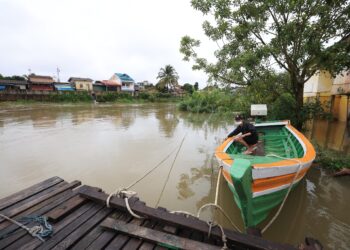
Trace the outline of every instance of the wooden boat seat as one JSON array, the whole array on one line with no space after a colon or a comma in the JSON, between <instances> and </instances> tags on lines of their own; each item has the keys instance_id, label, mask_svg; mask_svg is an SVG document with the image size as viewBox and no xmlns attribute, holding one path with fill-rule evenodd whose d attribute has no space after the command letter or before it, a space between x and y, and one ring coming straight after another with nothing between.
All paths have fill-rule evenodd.
<instances>
[{"instance_id":1,"label":"wooden boat seat","mask_svg":"<svg viewBox=\"0 0 350 250\"><path fill-rule=\"evenodd\" d=\"M265 156L265 149L264 140L259 140L257 144L257 149L253 151L252 155L261 156Z\"/></svg>"}]
</instances>

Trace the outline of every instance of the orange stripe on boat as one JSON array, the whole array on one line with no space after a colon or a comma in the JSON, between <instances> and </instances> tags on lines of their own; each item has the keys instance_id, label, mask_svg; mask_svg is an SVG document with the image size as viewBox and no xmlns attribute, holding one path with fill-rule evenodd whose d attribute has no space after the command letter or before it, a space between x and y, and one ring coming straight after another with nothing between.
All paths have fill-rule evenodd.
<instances>
[{"instance_id":1,"label":"orange stripe on boat","mask_svg":"<svg viewBox=\"0 0 350 250\"><path fill-rule=\"evenodd\" d=\"M289 174L287 175L279 176L261 179L259 179L253 180L252 187L252 191L254 192L258 192L270 189L289 184L293 181L295 174ZM297 178L298 179L305 175L308 170L308 168L307 168L300 171Z\"/></svg>"}]
</instances>

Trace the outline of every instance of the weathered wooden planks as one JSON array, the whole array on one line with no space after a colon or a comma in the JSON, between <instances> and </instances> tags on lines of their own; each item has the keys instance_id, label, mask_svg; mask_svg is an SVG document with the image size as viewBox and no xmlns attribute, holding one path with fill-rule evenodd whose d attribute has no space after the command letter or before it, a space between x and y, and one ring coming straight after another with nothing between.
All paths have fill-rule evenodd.
<instances>
[{"instance_id":1,"label":"weathered wooden planks","mask_svg":"<svg viewBox=\"0 0 350 250\"><path fill-rule=\"evenodd\" d=\"M122 222L123 221L113 219L111 218L107 218L102 222L101 226L107 229L121 232L125 234L145 239L170 248L189 249L195 249L210 250L221 249L220 247L207 244L193 240L179 237L174 235L161 232L134 224Z\"/></svg>"},{"instance_id":2,"label":"weathered wooden planks","mask_svg":"<svg viewBox=\"0 0 350 250\"><path fill-rule=\"evenodd\" d=\"M32 186L24 190L18 192L2 199L0 199L0 210L2 210L16 203L25 199L42 191L63 181L64 180L58 177L53 177L46 180Z\"/></svg>"},{"instance_id":3,"label":"weathered wooden planks","mask_svg":"<svg viewBox=\"0 0 350 250\"><path fill-rule=\"evenodd\" d=\"M79 196L75 196L71 198L63 204L62 204L53 210L52 210L46 214L46 215L50 221L56 221L60 219L66 215L73 209L80 206L81 205L85 202L86 202L86 199Z\"/></svg>"},{"instance_id":4,"label":"weathered wooden planks","mask_svg":"<svg viewBox=\"0 0 350 250\"><path fill-rule=\"evenodd\" d=\"M189 217L179 214L171 214L164 208L153 209L147 206L136 198L130 198L130 205L135 212L148 218L140 220L134 218L126 211L124 200L114 197L111 201L112 208L106 208L104 203L107 195L97 188L86 186L81 186L73 190L76 187L80 185L79 181L68 183L58 177L54 177L40 183L1 200L7 203L0 212L10 214L15 219L28 215L44 215L49 216L54 232L44 243L30 235L25 231L6 221L0 221L0 249L75 249L118 249L123 248L124 250L135 249L147 250L151 249L162 250L171 245L183 248L201 249L222 247L221 232L213 228L212 233L213 237L207 238L208 228L207 223L194 217ZM226 230L225 233L228 237L228 246L233 248L246 249L296 249L291 246L274 243L258 238L241 234ZM118 230L105 230L100 224L109 220L116 221L123 227ZM30 227L36 223L30 223L26 225ZM237 243L241 238L246 240Z\"/></svg>"},{"instance_id":5,"label":"weathered wooden planks","mask_svg":"<svg viewBox=\"0 0 350 250\"><path fill-rule=\"evenodd\" d=\"M7 212L6 209L2 213L9 217L12 217L39 203L67 190L70 189L74 188L80 185L82 183L79 181L73 181L73 182L51 191L34 199L29 201L29 199L24 202L21 206L15 207L11 209ZM0 219L0 222L4 221L4 219Z\"/></svg>"},{"instance_id":6,"label":"weathered wooden planks","mask_svg":"<svg viewBox=\"0 0 350 250\"><path fill-rule=\"evenodd\" d=\"M147 218L151 218L162 222L166 224L184 227L189 229L198 231L204 233L208 233L208 227L207 223L191 216L187 217L180 215L176 214L172 214L168 212L145 206L145 205L137 200L130 200L130 206L134 212L143 216ZM291 249L295 250L295 248L289 245L271 242L255 236L249 235L227 230L225 230L225 234L228 240L231 240L235 245L244 247L248 247L256 249ZM91 189L87 188L79 193L84 197L92 200L101 204L104 204L108 196L108 195L102 192L95 192ZM110 201L111 207L116 208L123 211L126 211L125 203L123 199L117 197L113 197ZM214 226L211 233L213 236L221 239L221 230Z\"/></svg>"}]
</instances>

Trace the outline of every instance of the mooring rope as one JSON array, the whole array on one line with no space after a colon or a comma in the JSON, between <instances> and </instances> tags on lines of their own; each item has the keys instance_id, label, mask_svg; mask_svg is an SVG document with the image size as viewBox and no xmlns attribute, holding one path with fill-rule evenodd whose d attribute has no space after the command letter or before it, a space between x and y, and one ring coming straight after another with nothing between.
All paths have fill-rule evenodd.
<instances>
[{"instance_id":1,"label":"mooring rope","mask_svg":"<svg viewBox=\"0 0 350 250\"><path fill-rule=\"evenodd\" d=\"M190 215L194 217L200 218L200 214L201 214L203 209L209 207L214 207L218 209L238 232L242 232L239 229L231 219L220 205L218 205L218 199L220 182L222 170L222 165L219 170L218 178L216 188L214 203L209 203L205 204L198 209L197 216L185 211L175 211L169 212L174 214L179 213L184 214L188 216ZM212 221L207 221L208 227L208 238L210 237L211 231L213 227L218 226L221 231L222 237L223 245L222 249L227 249L227 238L221 225Z\"/></svg>"},{"instance_id":2,"label":"mooring rope","mask_svg":"<svg viewBox=\"0 0 350 250\"><path fill-rule=\"evenodd\" d=\"M136 180L131 184L125 188L118 188L113 192L109 195L106 201L106 206L109 207L110 207L110 200L113 196L117 196L121 194L122 191L125 191L129 189L135 185L146 177L156 169L164 162L174 153L177 148L178 147L176 147L154 167L148 171L142 176L138 179Z\"/></svg>"},{"instance_id":3,"label":"mooring rope","mask_svg":"<svg viewBox=\"0 0 350 250\"><path fill-rule=\"evenodd\" d=\"M129 204L129 199L137 194L135 191L128 190L146 177L156 169L164 162L174 153L177 148L176 146L165 158L164 158L154 167L148 171L142 176L131 184L125 188L119 188L117 189L108 196L106 200L106 205L109 209L110 205L110 199L114 196L120 197L124 199L128 212L134 217L140 219L144 218L143 217L134 213L131 208ZM186 135L185 135L181 142L171 168L172 169L178 154L181 148ZM169 175L168 173L168 179L169 177L170 173ZM164 187L162 191L163 192L164 191Z\"/></svg>"},{"instance_id":4,"label":"mooring rope","mask_svg":"<svg viewBox=\"0 0 350 250\"><path fill-rule=\"evenodd\" d=\"M26 226L20 222L13 219L5 215L0 213L0 217L1 217L7 220L25 230L33 237L37 238L43 242L45 241L43 238L51 235L53 232L52 226L47 222L47 218L43 216L29 216L21 218L20 221L25 222L37 222L42 225L37 225L30 228Z\"/></svg>"},{"instance_id":5,"label":"mooring rope","mask_svg":"<svg viewBox=\"0 0 350 250\"><path fill-rule=\"evenodd\" d=\"M161 192L157 202L156 204L156 208L158 206L164 192L165 188L167 184L171 173L176 161L178 155L182 147L182 146L187 134L185 134L177 151L171 166L168 173L167 177L165 181Z\"/></svg>"},{"instance_id":6,"label":"mooring rope","mask_svg":"<svg viewBox=\"0 0 350 250\"><path fill-rule=\"evenodd\" d=\"M298 165L298 169L292 181L284 198L276 213L272 219L269 222L261 231L263 233L269 228L279 215L284 205L295 182L302 168L302 164L300 160L293 158L288 158L284 157L274 154L269 154L265 156L269 156L287 160L291 160L297 162L299 166Z\"/></svg>"}]
</instances>

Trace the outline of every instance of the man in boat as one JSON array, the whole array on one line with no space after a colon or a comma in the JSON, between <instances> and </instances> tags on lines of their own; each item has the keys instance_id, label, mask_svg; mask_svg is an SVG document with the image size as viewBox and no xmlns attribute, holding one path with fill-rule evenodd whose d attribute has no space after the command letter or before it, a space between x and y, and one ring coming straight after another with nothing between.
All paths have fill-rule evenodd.
<instances>
[{"instance_id":1,"label":"man in boat","mask_svg":"<svg viewBox=\"0 0 350 250\"><path fill-rule=\"evenodd\" d=\"M235 115L235 125L237 125L236 129L230 133L227 137L228 138L235 136L233 141L236 141L240 143L246 147L248 149L242 154L252 154L253 152L256 148L258 141L258 134L254 125L249 123L250 122L245 121L241 115L237 115L236 117Z\"/></svg>"}]
</instances>

